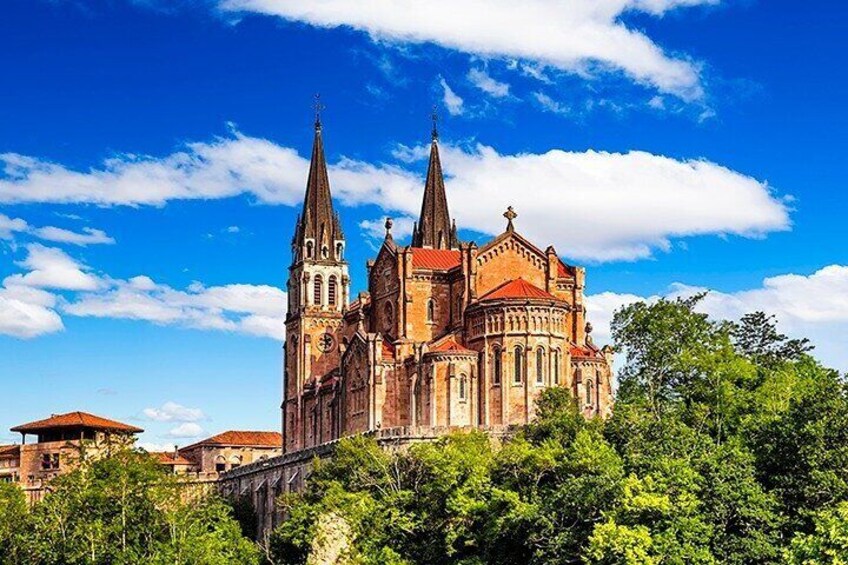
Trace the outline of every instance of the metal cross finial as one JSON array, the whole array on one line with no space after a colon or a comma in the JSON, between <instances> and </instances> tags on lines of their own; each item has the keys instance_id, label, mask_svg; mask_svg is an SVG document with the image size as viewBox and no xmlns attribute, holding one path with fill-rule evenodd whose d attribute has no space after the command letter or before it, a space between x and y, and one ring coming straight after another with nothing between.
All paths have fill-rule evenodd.
<instances>
[{"instance_id":1,"label":"metal cross finial","mask_svg":"<svg viewBox=\"0 0 848 565\"><path fill-rule=\"evenodd\" d=\"M325 109L325 106L321 102L320 97L320 93L316 93L314 96L314 100L313 107L315 111L315 126L316 130L321 130L321 111Z\"/></svg>"},{"instance_id":2,"label":"metal cross finial","mask_svg":"<svg viewBox=\"0 0 848 565\"><path fill-rule=\"evenodd\" d=\"M512 206L508 206L507 211L503 215L508 221L507 227L507 231L514 231L513 221L518 215L514 210Z\"/></svg>"},{"instance_id":3,"label":"metal cross finial","mask_svg":"<svg viewBox=\"0 0 848 565\"><path fill-rule=\"evenodd\" d=\"M433 126L432 125L432 130L431 135L433 141L438 141L439 134L438 133L437 124L439 120L439 116L437 111L437 107L434 105L432 109L431 117Z\"/></svg>"}]
</instances>

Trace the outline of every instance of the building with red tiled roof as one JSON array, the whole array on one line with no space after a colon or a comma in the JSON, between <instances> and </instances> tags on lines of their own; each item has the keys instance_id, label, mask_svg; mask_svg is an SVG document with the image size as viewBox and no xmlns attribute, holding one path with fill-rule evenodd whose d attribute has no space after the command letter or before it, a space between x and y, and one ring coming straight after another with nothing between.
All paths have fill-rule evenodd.
<instances>
[{"instance_id":1,"label":"building with red tiled roof","mask_svg":"<svg viewBox=\"0 0 848 565\"><path fill-rule=\"evenodd\" d=\"M0 482L10 482L15 483L19 482L20 456L20 445L0 445Z\"/></svg>"},{"instance_id":2,"label":"building with red tiled roof","mask_svg":"<svg viewBox=\"0 0 848 565\"><path fill-rule=\"evenodd\" d=\"M279 432L269 431L251 431L229 430L210 437L185 447L178 450L180 456L192 462L199 473L210 474L219 473L230 470L255 461L263 460L282 454L282 436Z\"/></svg>"},{"instance_id":3,"label":"building with red tiled roof","mask_svg":"<svg viewBox=\"0 0 848 565\"><path fill-rule=\"evenodd\" d=\"M516 231L517 214L511 207L505 212L505 230L481 245L459 240L456 222L450 215L447 189L441 167L437 134L433 136L419 219L414 224L410 246L394 240L392 219L385 220L386 235L374 259L367 263L367 289L353 302L339 300L339 295L347 296L347 264L341 255L344 245L333 209L320 129L316 136L303 210L295 229L293 261L288 284L290 301L286 324L283 417L283 442L286 453L318 446L347 435L396 428L411 429L524 425L534 417L537 396L550 386L570 389L587 417L609 414L612 403L611 372L612 351L595 347L590 336L584 296L587 275L583 268L566 264L552 246L538 246Z\"/></svg>"},{"instance_id":4,"label":"building with red tiled roof","mask_svg":"<svg viewBox=\"0 0 848 565\"><path fill-rule=\"evenodd\" d=\"M111 419L81 411L76 411L62 414L53 414L49 417L13 427L11 431L21 433L23 443L18 447L19 455L18 481L29 491L38 492L52 479L75 468L81 451L85 451L86 455L95 457L115 447L131 446L135 440L135 435L142 432L140 428ZM28 442L28 436L35 436L35 441Z\"/></svg>"},{"instance_id":5,"label":"building with red tiled roof","mask_svg":"<svg viewBox=\"0 0 848 565\"><path fill-rule=\"evenodd\" d=\"M64 434L68 430L91 430L135 434L143 432L143 429L81 411L77 411L64 414L54 414L47 418L15 426L10 430L24 434L38 434L60 432Z\"/></svg>"},{"instance_id":6,"label":"building with red tiled roof","mask_svg":"<svg viewBox=\"0 0 848 565\"><path fill-rule=\"evenodd\" d=\"M194 462L182 456L177 450L161 452L153 451L147 453L153 458L170 473L180 475L198 471L199 470Z\"/></svg>"}]
</instances>

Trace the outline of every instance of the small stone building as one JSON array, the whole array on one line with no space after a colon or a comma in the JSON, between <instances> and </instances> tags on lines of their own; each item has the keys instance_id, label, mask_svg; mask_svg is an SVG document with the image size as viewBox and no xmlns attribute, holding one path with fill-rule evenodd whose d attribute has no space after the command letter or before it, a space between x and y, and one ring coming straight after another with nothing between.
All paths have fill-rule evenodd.
<instances>
[{"instance_id":1,"label":"small stone building","mask_svg":"<svg viewBox=\"0 0 848 565\"><path fill-rule=\"evenodd\" d=\"M39 499L46 484L55 477L74 469L81 456L95 456L119 447L125 447L134 443L135 435L142 432L140 428L84 412L77 411L64 414L53 414L48 418L12 427L11 431L21 433L22 445L8 447L0 452L0 460L4 451L10 454L6 462L13 462L16 450L18 469L0 466L0 475L12 475L28 494L31 501ZM35 442L27 443L27 436L35 437Z\"/></svg>"},{"instance_id":2,"label":"small stone building","mask_svg":"<svg viewBox=\"0 0 848 565\"><path fill-rule=\"evenodd\" d=\"M277 456L282 453L282 437L279 432L259 431L239 431L231 430L216 435L178 450L179 459L190 462L191 466L187 471L198 473L202 476L216 476L221 473L232 470L244 465Z\"/></svg>"}]
</instances>

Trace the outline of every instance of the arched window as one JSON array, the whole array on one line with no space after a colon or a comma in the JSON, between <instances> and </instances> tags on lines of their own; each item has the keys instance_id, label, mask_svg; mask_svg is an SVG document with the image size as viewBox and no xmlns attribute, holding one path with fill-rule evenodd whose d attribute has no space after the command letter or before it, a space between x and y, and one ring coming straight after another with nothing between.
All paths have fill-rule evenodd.
<instances>
[{"instance_id":1,"label":"arched window","mask_svg":"<svg viewBox=\"0 0 848 565\"><path fill-rule=\"evenodd\" d=\"M219 473L224 472L226 469L226 461L225 457L221 456L217 456L215 462L215 471Z\"/></svg>"},{"instance_id":2,"label":"arched window","mask_svg":"<svg viewBox=\"0 0 848 565\"><path fill-rule=\"evenodd\" d=\"M327 246L325 245L323 246L322 247L322 258L327 259L329 254L329 251Z\"/></svg>"},{"instance_id":3,"label":"arched window","mask_svg":"<svg viewBox=\"0 0 848 565\"><path fill-rule=\"evenodd\" d=\"M434 322L435 316L435 301L431 298L427 303L427 322L431 323Z\"/></svg>"},{"instance_id":4,"label":"arched window","mask_svg":"<svg viewBox=\"0 0 848 565\"><path fill-rule=\"evenodd\" d=\"M536 354L536 384L544 384L545 368L544 366L545 362L545 353L543 347L538 347Z\"/></svg>"},{"instance_id":5,"label":"arched window","mask_svg":"<svg viewBox=\"0 0 848 565\"><path fill-rule=\"evenodd\" d=\"M240 467L242 462L242 458L240 456L234 455L230 458L230 468L233 469Z\"/></svg>"},{"instance_id":6,"label":"arched window","mask_svg":"<svg viewBox=\"0 0 848 565\"><path fill-rule=\"evenodd\" d=\"M337 301L337 280L335 275L329 277L328 284L328 304L331 306L335 306Z\"/></svg>"},{"instance_id":7,"label":"arched window","mask_svg":"<svg viewBox=\"0 0 848 565\"><path fill-rule=\"evenodd\" d=\"M593 400L594 396L593 391L594 388L592 380L587 380L586 385L586 400L585 398L586 405L593 406Z\"/></svg>"},{"instance_id":8,"label":"arched window","mask_svg":"<svg viewBox=\"0 0 848 565\"><path fill-rule=\"evenodd\" d=\"M459 380L459 398L461 401L465 401L467 397L467 378L465 374L461 374Z\"/></svg>"},{"instance_id":9,"label":"arched window","mask_svg":"<svg viewBox=\"0 0 848 565\"><path fill-rule=\"evenodd\" d=\"M322 305L323 285L323 279L321 275L315 275L314 280L314 284L313 303L316 305Z\"/></svg>"},{"instance_id":10,"label":"arched window","mask_svg":"<svg viewBox=\"0 0 848 565\"><path fill-rule=\"evenodd\" d=\"M493 385L500 385L502 376L502 356L500 348L495 347L493 350L492 358L493 372Z\"/></svg>"},{"instance_id":11,"label":"arched window","mask_svg":"<svg viewBox=\"0 0 848 565\"><path fill-rule=\"evenodd\" d=\"M514 383L518 384L522 382L523 376L523 352L521 346L516 346L514 349Z\"/></svg>"},{"instance_id":12,"label":"arched window","mask_svg":"<svg viewBox=\"0 0 848 565\"><path fill-rule=\"evenodd\" d=\"M551 354L552 356L552 368L553 384L558 385L560 382L559 374L560 372L560 354L559 350L553 350Z\"/></svg>"},{"instance_id":13,"label":"arched window","mask_svg":"<svg viewBox=\"0 0 848 565\"><path fill-rule=\"evenodd\" d=\"M307 258L310 259L313 257L313 251L314 245L312 241L308 241L306 244L307 252Z\"/></svg>"},{"instance_id":14,"label":"arched window","mask_svg":"<svg viewBox=\"0 0 848 565\"><path fill-rule=\"evenodd\" d=\"M337 243L336 246L336 259L338 260L342 260L343 258L343 247L342 243Z\"/></svg>"}]
</instances>

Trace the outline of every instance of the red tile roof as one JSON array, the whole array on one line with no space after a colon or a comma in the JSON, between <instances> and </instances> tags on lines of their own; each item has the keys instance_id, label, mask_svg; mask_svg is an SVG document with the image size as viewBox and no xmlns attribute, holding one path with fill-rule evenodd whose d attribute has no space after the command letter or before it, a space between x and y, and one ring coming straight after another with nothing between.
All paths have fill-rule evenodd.
<instances>
[{"instance_id":1,"label":"red tile roof","mask_svg":"<svg viewBox=\"0 0 848 565\"><path fill-rule=\"evenodd\" d=\"M504 283L484 295L480 300L492 300L516 298L525 298L548 299L559 300L556 297L544 290L535 286L521 278L517 278Z\"/></svg>"},{"instance_id":2,"label":"red tile roof","mask_svg":"<svg viewBox=\"0 0 848 565\"><path fill-rule=\"evenodd\" d=\"M77 428L81 427L86 428L92 428L101 430L125 432L132 433L142 433L143 429L116 421L94 415L85 412L77 411L64 414L55 414L48 418L24 424L11 428L11 431L25 433L30 433L57 428Z\"/></svg>"},{"instance_id":3,"label":"red tile roof","mask_svg":"<svg viewBox=\"0 0 848 565\"><path fill-rule=\"evenodd\" d=\"M395 359L395 349L393 345L386 341L383 341L382 346L383 359Z\"/></svg>"},{"instance_id":4,"label":"red tile roof","mask_svg":"<svg viewBox=\"0 0 848 565\"><path fill-rule=\"evenodd\" d=\"M431 347L429 348L429 352L440 352L477 353L464 347L457 342L453 336L447 336L446 338L442 338L432 343Z\"/></svg>"},{"instance_id":5,"label":"red tile roof","mask_svg":"<svg viewBox=\"0 0 848 565\"><path fill-rule=\"evenodd\" d=\"M148 452L148 454L156 459L159 464L168 466L183 465L188 465L186 466L194 465L194 462L185 458L177 453L171 451L169 452Z\"/></svg>"},{"instance_id":6,"label":"red tile roof","mask_svg":"<svg viewBox=\"0 0 848 565\"><path fill-rule=\"evenodd\" d=\"M450 270L460 266L461 258L459 250L448 250L410 247L413 254L413 268L419 268L437 270Z\"/></svg>"},{"instance_id":7,"label":"red tile roof","mask_svg":"<svg viewBox=\"0 0 848 565\"><path fill-rule=\"evenodd\" d=\"M558 278L563 278L572 276L571 270L572 268L566 265L562 260L558 259L557 274Z\"/></svg>"},{"instance_id":8,"label":"red tile roof","mask_svg":"<svg viewBox=\"0 0 848 565\"><path fill-rule=\"evenodd\" d=\"M255 447L282 447L282 437L279 432L259 431L235 431L231 430L216 435L181 449L181 451L200 446L232 446Z\"/></svg>"},{"instance_id":9,"label":"red tile roof","mask_svg":"<svg viewBox=\"0 0 848 565\"><path fill-rule=\"evenodd\" d=\"M0 459L10 459L19 458L20 454L20 445L4 445L0 447Z\"/></svg>"},{"instance_id":10,"label":"red tile roof","mask_svg":"<svg viewBox=\"0 0 848 565\"><path fill-rule=\"evenodd\" d=\"M595 358L599 357L599 352L589 347L571 346L570 352L572 357L583 358Z\"/></svg>"}]
</instances>

